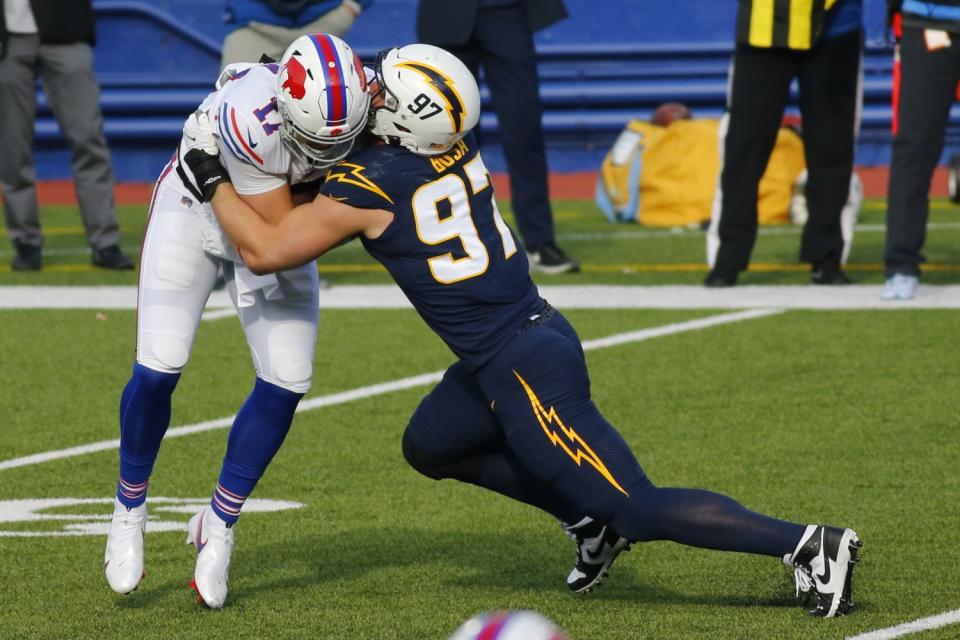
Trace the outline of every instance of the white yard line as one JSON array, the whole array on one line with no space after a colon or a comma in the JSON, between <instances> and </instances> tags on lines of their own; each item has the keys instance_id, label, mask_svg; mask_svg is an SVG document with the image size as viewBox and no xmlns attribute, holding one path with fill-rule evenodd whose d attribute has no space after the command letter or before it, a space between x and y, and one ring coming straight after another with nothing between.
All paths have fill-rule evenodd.
<instances>
[{"instance_id":1,"label":"white yard line","mask_svg":"<svg viewBox=\"0 0 960 640\"><path fill-rule=\"evenodd\" d=\"M585 350L592 350L647 340L659 337L783 313L781 309L758 309L724 314L614 335L582 343ZM442 378L443 371L433 372L313 398L301 402L296 411L302 412L324 407L338 405L357 400L436 383ZM0 470L22 467L103 451L116 449L119 445L118 438L79 446L39 453L23 457L0 461ZM195 424L167 429L164 440L228 427L233 423L234 415Z\"/></svg>"},{"instance_id":2,"label":"white yard line","mask_svg":"<svg viewBox=\"0 0 960 640\"><path fill-rule=\"evenodd\" d=\"M960 623L960 608L936 615L918 619L913 621L848 637L846 640L888 640L912 634Z\"/></svg>"},{"instance_id":3,"label":"white yard line","mask_svg":"<svg viewBox=\"0 0 960 640\"><path fill-rule=\"evenodd\" d=\"M827 287L811 285L775 286L741 286L725 289L709 289L699 285L673 286L599 285L568 286L550 285L540 287L541 294L560 309L648 308L653 309L733 309L756 308L807 309L953 309L960 308L960 285L921 285L917 297L908 301L884 301L880 299L882 285ZM0 309L134 309L136 304L136 287L25 287L0 287ZM320 292L321 307L345 309L410 308L410 304L399 288L392 285L355 285L335 286ZM225 291L213 292L208 303L207 319L232 316L231 304Z\"/></svg>"}]
</instances>

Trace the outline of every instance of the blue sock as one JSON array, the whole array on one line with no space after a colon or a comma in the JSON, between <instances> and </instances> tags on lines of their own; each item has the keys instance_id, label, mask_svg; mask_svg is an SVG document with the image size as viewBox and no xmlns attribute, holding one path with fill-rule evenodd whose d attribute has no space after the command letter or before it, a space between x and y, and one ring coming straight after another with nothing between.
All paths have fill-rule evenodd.
<instances>
[{"instance_id":1,"label":"blue sock","mask_svg":"<svg viewBox=\"0 0 960 640\"><path fill-rule=\"evenodd\" d=\"M123 391L120 404L120 477L118 482L117 499L128 508L137 507L145 502L148 483L162 440L170 421L172 395L181 374L160 373L135 362L131 377Z\"/></svg>"},{"instance_id":2,"label":"blue sock","mask_svg":"<svg viewBox=\"0 0 960 640\"><path fill-rule=\"evenodd\" d=\"M215 493L210 506L216 514L230 526L237 521L243 504L254 488L283 442L292 422L296 408L303 394L290 391L258 378L252 391L238 413L230 432L226 454Z\"/></svg>"}]
</instances>

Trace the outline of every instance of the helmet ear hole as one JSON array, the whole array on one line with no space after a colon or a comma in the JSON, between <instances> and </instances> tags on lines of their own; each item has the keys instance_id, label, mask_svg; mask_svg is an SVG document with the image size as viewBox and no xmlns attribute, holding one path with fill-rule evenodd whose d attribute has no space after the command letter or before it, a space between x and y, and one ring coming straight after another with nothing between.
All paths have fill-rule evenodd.
<instances>
[{"instance_id":1,"label":"helmet ear hole","mask_svg":"<svg viewBox=\"0 0 960 640\"><path fill-rule=\"evenodd\" d=\"M414 44L382 51L375 62L374 71L379 87L383 92L383 101L377 104L371 118L373 131L392 144L399 139L400 145L420 155L436 155L446 152L478 123L480 111L480 97L475 77L463 63L451 53L432 45Z\"/></svg>"}]
</instances>

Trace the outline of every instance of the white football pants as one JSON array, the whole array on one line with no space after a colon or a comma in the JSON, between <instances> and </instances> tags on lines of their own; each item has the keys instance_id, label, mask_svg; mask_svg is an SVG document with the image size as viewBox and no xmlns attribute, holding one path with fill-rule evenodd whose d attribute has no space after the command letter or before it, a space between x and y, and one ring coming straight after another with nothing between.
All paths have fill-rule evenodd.
<instances>
[{"instance_id":1,"label":"white football pants","mask_svg":"<svg viewBox=\"0 0 960 640\"><path fill-rule=\"evenodd\" d=\"M238 304L237 272L246 268L205 252L202 245L203 206L165 183L162 177L153 196L141 257L138 303L137 338L137 362L156 371L174 373L182 371L187 364L204 307L214 287L219 267L223 267L228 293L238 313L251 353L257 376L268 382L297 393L305 393L310 387L318 321L318 276L315 261L278 274L272 287L245 293L248 303Z\"/></svg>"}]
</instances>

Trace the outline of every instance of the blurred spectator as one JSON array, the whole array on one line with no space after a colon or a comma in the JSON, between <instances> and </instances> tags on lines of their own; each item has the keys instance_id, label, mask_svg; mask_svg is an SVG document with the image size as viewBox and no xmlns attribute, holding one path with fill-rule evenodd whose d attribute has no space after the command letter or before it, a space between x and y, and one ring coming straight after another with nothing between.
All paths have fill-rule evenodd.
<instances>
[{"instance_id":1,"label":"blurred spectator","mask_svg":"<svg viewBox=\"0 0 960 640\"><path fill-rule=\"evenodd\" d=\"M929 188L934 169L941 156L949 114L960 80L960 0L905 0L902 4L902 24L896 19L895 29L899 38L899 83L894 92L894 136L889 184L886 231L885 266L886 283L882 295L886 300L909 299L915 296L924 259L922 254L929 211ZM899 8L900 2L889 2L894 12Z\"/></svg>"},{"instance_id":2,"label":"blurred spectator","mask_svg":"<svg viewBox=\"0 0 960 640\"><path fill-rule=\"evenodd\" d=\"M736 45L732 66L727 121L722 153L723 165L706 247L711 270L704 283L709 287L733 286L748 265L757 234L757 189L775 141L793 78L798 79L805 155L809 174L806 190L809 215L802 234L800 260L812 263L811 280L816 284L846 284L850 281L840 267L844 243L841 230L841 213L848 198L852 174L860 88L862 46L862 0L809 0L805 3L774 0L739 0Z\"/></svg>"},{"instance_id":3,"label":"blurred spectator","mask_svg":"<svg viewBox=\"0 0 960 640\"><path fill-rule=\"evenodd\" d=\"M39 270L42 265L43 236L41 232L32 151L36 106L36 81L39 73L48 103L55 116L72 155L72 169L82 217L94 265L109 269L133 269L133 264L119 248L119 231L113 197L113 174L110 155L103 133L103 121L99 105L99 89L92 70L95 21L91 0L0 0L0 125L0 184L8 233L16 253L11 267L16 271Z\"/></svg>"},{"instance_id":4,"label":"blurred spectator","mask_svg":"<svg viewBox=\"0 0 960 640\"><path fill-rule=\"evenodd\" d=\"M568 16L562 0L418 0L417 35L419 41L445 48L460 58L478 79L481 65L499 123L499 135L506 159L511 187L514 215L533 269L549 274L579 271L579 263L568 257L556 244L552 210L549 199L546 153L541 122L542 115L533 33Z\"/></svg>"},{"instance_id":5,"label":"blurred spectator","mask_svg":"<svg viewBox=\"0 0 960 640\"><path fill-rule=\"evenodd\" d=\"M306 33L324 32L342 37L350 28L361 11L372 4L374 0L227 0L225 21L229 24L241 25L224 38L221 68L231 63L246 62L258 62L263 54L278 60L288 46L298 37Z\"/></svg>"}]
</instances>

